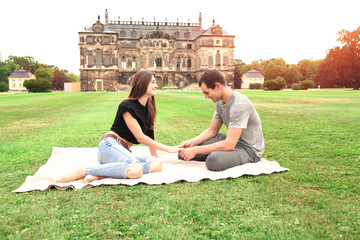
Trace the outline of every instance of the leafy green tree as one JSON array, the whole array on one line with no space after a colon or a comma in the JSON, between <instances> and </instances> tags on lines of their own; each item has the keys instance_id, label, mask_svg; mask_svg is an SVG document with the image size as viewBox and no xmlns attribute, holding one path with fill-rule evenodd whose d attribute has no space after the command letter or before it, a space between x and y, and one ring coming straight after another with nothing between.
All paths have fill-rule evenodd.
<instances>
[{"instance_id":1,"label":"leafy green tree","mask_svg":"<svg viewBox=\"0 0 360 240\"><path fill-rule=\"evenodd\" d=\"M265 76L264 71L264 65L267 63L261 60L259 61L254 61L249 64L246 65L242 67L241 72L243 74L248 71L253 69L258 71L264 76Z\"/></svg>"},{"instance_id":2,"label":"leafy green tree","mask_svg":"<svg viewBox=\"0 0 360 240\"><path fill-rule=\"evenodd\" d=\"M39 68L34 72L36 73L34 73L37 79L40 79L50 81L52 77L55 70L52 68L46 67L48 68Z\"/></svg>"},{"instance_id":3,"label":"leafy green tree","mask_svg":"<svg viewBox=\"0 0 360 240\"><path fill-rule=\"evenodd\" d=\"M75 73L70 72L72 73L67 73L64 71L68 78L72 79L72 82L80 82L80 76L75 74Z\"/></svg>"},{"instance_id":4,"label":"leafy green tree","mask_svg":"<svg viewBox=\"0 0 360 240\"><path fill-rule=\"evenodd\" d=\"M24 85L25 88L30 92L49 92L51 91L51 87L52 85L50 81L42 79L37 79L35 80L25 80Z\"/></svg>"},{"instance_id":5,"label":"leafy green tree","mask_svg":"<svg viewBox=\"0 0 360 240\"><path fill-rule=\"evenodd\" d=\"M263 88L267 90L280 90L285 88L286 87L286 83L285 79L281 77L276 77L278 78L264 81Z\"/></svg>"},{"instance_id":6,"label":"leafy green tree","mask_svg":"<svg viewBox=\"0 0 360 240\"><path fill-rule=\"evenodd\" d=\"M321 64L319 68L319 71L315 79L322 87L351 87L355 89L359 89L360 85L360 25L355 31L342 30L338 32L338 41L340 41L342 45L341 47L335 47L329 50L325 59Z\"/></svg>"},{"instance_id":7,"label":"leafy green tree","mask_svg":"<svg viewBox=\"0 0 360 240\"><path fill-rule=\"evenodd\" d=\"M302 79L301 80L307 79L310 80L314 80L318 72L318 69L322 60L315 60L315 61L308 59L303 59L305 60L301 60L298 65L298 69L299 69L302 75Z\"/></svg>"},{"instance_id":8,"label":"leafy green tree","mask_svg":"<svg viewBox=\"0 0 360 240\"><path fill-rule=\"evenodd\" d=\"M39 64L37 60L34 57L30 56L19 57L17 56L9 56L8 61L10 61L17 65L19 67L24 67L22 68L32 73L34 73L36 69L37 69Z\"/></svg>"},{"instance_id":9,"label":"leafy green tree","mask_svg":"<svg viewBox=\"0 0 360 240\"><path fill-rule=\"evenodd\" d=\"M271 79L275 79L278 77L284 77L285 73L287 68L286 63L282 58L277 58L279 59L271 59L268 61L267 62L264 69L265 70L263 75L265 76L265 80Z\"/></svg>"},{"instance_id":10,"label":"leafy green tree","mask_svg":"<svg viewBox=\"0 0 360 240\"><path fill-rule=\"evenodd\" d=\"M0 92L7 92L9 89L9 85L7 83L3 82L1 82L0 85Z\"/></svg>"},{"instance_id":11,"label":"leafy green tree","mask_svg":"<svg viewBox=\"0 0 360 240\"><path fill-rule=\"evenodd\" d=\"M288 66L284 75L284 79L286 80L288 86L290 86L294 83L299 83L302 79L303 77L300 71L299 70L297 65L292 64Z\"/></svg>"},{"instance_id":12,"label":"leafy green tree","mask_svg":"<svg viewBox=\"0 0 360 240\"><path fill-rule=\"evenodd\" d=\"M310 80L303 80L305 81L301 81L300 84L300 88L304 90L306 90L310 88L314 88L315 84L314 81Z\"/></svg>"},{"instance_id":13,"label":"leafy green tree","mask_svg":"<svg viewBox=\"0 0 360 240\"><path fill-rule=\"evenodd\" d=\"M12 62L5 61L4 63L0 57L0 82L3 82L8 84L8 76L10 76L12 72L16 69L16 64L15 64Z\"/></svg>"}]
</instances>

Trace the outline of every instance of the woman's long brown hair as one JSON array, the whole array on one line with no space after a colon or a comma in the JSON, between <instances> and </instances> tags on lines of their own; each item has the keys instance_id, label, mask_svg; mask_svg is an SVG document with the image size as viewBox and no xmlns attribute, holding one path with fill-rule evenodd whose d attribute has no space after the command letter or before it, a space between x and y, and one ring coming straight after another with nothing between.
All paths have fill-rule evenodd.
<instances>
[{"instance_id":1,"label":"woman's long brown hair","mask_svg":"<svg viewBox=\"0 0 360 240\"><path fill-rule=\"evenodd\" d=\"M152 78L154 75L154 73L146 71L138 71L134 76L132 82L132 87L129 96L129 98L134 99L138 99L143 96L146 92L149 84L151 82ZM150 125L150 130L154 130L155 121L156 113L156 108L155 99L153 95L152 97L148 99L147 103L148 107L148 122Z\"/></svg>"}]
</instances>

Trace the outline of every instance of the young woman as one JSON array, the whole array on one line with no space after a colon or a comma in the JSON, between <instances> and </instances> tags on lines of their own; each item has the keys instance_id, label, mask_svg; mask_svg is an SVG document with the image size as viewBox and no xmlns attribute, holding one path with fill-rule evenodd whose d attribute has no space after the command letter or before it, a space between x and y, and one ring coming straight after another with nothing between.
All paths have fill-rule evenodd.
<instances>
[{"instance_id":1,"label":"young woman","mask_svg":"<svg viewBox=\"0 0 360 240\"><path fill-rule=\"evenodd\" d=\"M128 98L120 103L116 116L110 131L103 136L98 146L98 160L101 165L86 168L78 170L57 181L60 182L67 182L79 179L84 177L84 182L89 182L107 177L118 178L131 178L129 179L139 178L144 174L151 172L157 172L162 170L162 162L158 159L156 150L161 150L171 153L175 153L179 151L178 146L167 146L155 141L154 132L154 123L156 114L155 97L158 86L153 73L145 71L140 71L135 74L133 78L131 91ZM143 144L149 147L152 157L136 157L132 154L130 149L133 144Z\"/></svg>"}]
</instances>

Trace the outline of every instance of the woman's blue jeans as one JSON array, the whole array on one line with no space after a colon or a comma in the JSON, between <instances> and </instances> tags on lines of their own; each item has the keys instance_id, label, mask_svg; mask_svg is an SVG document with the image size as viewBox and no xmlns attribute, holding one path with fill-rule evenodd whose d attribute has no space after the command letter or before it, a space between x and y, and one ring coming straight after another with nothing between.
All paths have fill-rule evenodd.
<instances>
[{"instance_id":1,"label":"woman's blue jeans","mask_svg":"<svg viewBox=\"0 0 360 240\"><path fill-rule=\"evenodd\" d=\"M110 137L106 137L101 140L98 146L97 155L98 161L101 165L85 168L86 175L99 176L109 177L114 178L125 179L125 176L128 170L132 167L135 162L139 162L143 168L143 174L146 174L150 172L151 162L151 157L136 157L129 151L125 148L115 139Z\"/></svg>"}]
</instances>

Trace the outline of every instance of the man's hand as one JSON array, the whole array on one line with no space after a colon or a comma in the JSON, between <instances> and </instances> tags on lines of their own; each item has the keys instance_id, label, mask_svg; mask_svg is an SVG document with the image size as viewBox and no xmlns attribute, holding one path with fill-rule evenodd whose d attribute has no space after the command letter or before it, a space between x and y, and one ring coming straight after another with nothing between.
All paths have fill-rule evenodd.
<instances>
[{"instance_id":1,"label":"man's hand","mask_svg":"<svg viewBox=\"0 0 360 240\"><path fill-rule=\"evenodd\" d=\"M197 153L196 152L196 147L187 147L189 148L181 149L180 149L179 153L182 158L187 161L188 161L194 158Z\"/></svg>"},{"instance_id":2,"label":"man's hand","mask_svg":"<svg viewBox=\"0 0 360 240\"><path fill-rule=\"evenodd\" d=\"M194 146L191 140L186 140L188 141L184 141L177 146L180 148L184 148L193 147Z\"/></svg>"}]
</instances>

